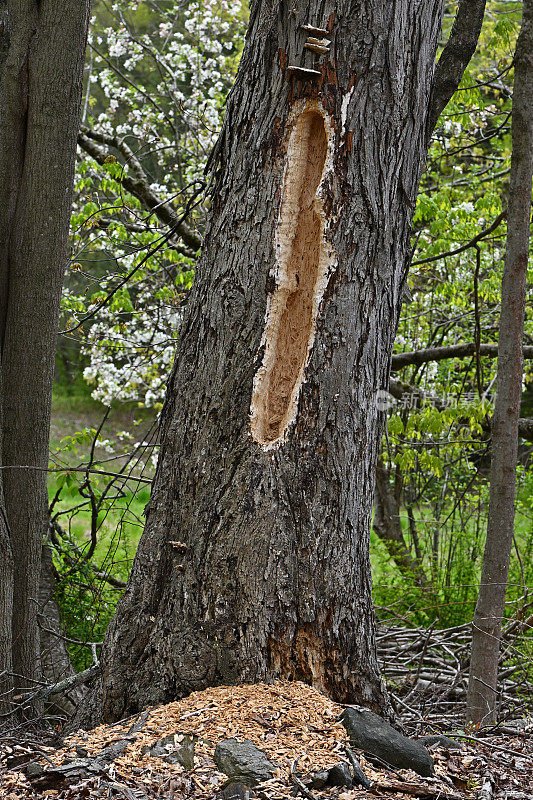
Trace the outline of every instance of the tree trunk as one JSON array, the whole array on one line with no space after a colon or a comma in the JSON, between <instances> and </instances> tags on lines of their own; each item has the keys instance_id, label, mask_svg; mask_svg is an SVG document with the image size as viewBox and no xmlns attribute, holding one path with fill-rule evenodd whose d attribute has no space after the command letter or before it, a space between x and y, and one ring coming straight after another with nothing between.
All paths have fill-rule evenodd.
<instances>
[{"instance_id":1,"label":"tree trunk","mask_svg":"<svg viewBox=\"0 0 533 800\"><path fill-rule=\"evenodd\" d=\"M384 421L375 393L386 386L407 263L410 227L420 170L426 151L426 118L442 11L440 0L308 2L306 10L255 0L237 82L229 98L225 124L210 165L217 171L208 230L181 336L162 420L162 448L146 525L127 588L105 640L102 679L104 716L107 721L208 685L281 678L306 680L339 700L387 710L387 700L376 661L369 556L369 534L376 460ZM329 29L327 34L305 30L305 25ZM307 36L328 40L316 48Z\"/></svg>"},{"instance_id":2,"label":"tree trunk","mask_svg":"<svg viewBox=\"0 0 533 800\"><path fill-rule=\"evenodd\" d=\"M473 621L472 649L467 704L467 719L477 725L492 724L496 719L496 699L500 638L514 528L518 427L522 389L523 361L522 351L527 269L529 248L533 162L533 0L524 0L522 27L516 46L512 120L512 153L508 211L507 216L508 232L502 286L497 376L497 390L492 427L492 454L487 535L479 594Z\"/></svg>"},{"instance_id":3,"label":"tree trunk","mask_svg":"<svg viewBox=\"0 0 533 800\"><path fill-rule=\"evenodd\" d=\"M428 587L428 581L420 557L413 557L403 534L400 513L400 505L391 485L389 472L380 458L376 470L376 488L374 502L374 509L373 530L386 547L389 554L397 566L403 577L421 587ZM414 526L414 520L411 515L410 522Z\"/></svg>"},{"instance_id":4,"label":"tree trunk","mask_svg":"<svg viewBox=\"0 0 533 800\"><path fill-rule=\"evenodd\" d=\"M13 559L6 511L3 494L3 476L1 454L0 448L0 715L9 712L11 705L11 693L13 686L12 640L13 584ZM2 411L0 403L0 438L2 435ZM0 398L2 385L1 366L1 353L0 356Z\"/></svg>"},{"instance_id":5,"label":"tree trunk","mask_svg":"<svg viewBox=\"0 0 533 800\"><path fill-rule=\"evenodd\" d=\"M4 25L2 29L0 89L0 337L3 424L2 453L4 498L14 560L13 645L13 669L25 687L28 679L40 678L39 640L37 606L42 541L48 525L46 484L51 396L61 289L67 261L68 230L89 6L89 0L4 0L2 7Z\"/></svg>"},{"instance_id":6,"label":"tree trunk","mask_svg":"<svg viewBox=\"0 0 533 800\"><path fill-rule=\"evenodd\" d=\"M52 558L52 553L49 545L45 543L42 549L41 570L39 588L39 613L38 618L40 638L40 652L43 677L50 684L58 683L64 679L75 674L63 633L58 605L56 599L57 577ZM54 705L62 711L70 715L74 712L83 699L85 691L81 686L75 686L67 695L54 698Z\"/></svg>"}]
</instances>

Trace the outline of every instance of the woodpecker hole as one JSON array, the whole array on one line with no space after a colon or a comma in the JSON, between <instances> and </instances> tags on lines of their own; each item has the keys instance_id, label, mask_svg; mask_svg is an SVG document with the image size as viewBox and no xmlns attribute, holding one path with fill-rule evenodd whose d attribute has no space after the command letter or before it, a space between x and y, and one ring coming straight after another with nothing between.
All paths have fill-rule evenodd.
<instances>
[{"instance_id":1,"label":"woodpecker hole","mask_svg":"<svg viewBox=\"0 0 533 800\"><path fill-rule=\"evenodd\" d=\"M263 363L255 377L251 409L251 433L256 441L265 446L273 445L281 441L288 427L296 419L298 396L308 359L313 343L319 306L325 287L330 259L324 235L325 217L319 191L328 158L328 131L324 114L317 108L307 108L302 111L293 124L288 144L280 213L276 231L277 280L275 289L268 302L265 329L262 343L265 347Z\"/></svg>"}]
</instances>

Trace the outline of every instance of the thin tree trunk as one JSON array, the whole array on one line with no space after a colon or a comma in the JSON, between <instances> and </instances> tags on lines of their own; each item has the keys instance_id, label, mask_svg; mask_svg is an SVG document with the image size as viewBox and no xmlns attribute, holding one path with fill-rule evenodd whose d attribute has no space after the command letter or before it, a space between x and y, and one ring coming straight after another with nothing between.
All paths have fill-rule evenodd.
<instances>
[{"instance_id":1,"label":"thin tree trunk","mask_svg":"<svg viewBox=\"0 0 533 800\"><path fill-rule=\"evenodd\" d=\"M13 681L12 646L13 579L13 559L6 511L3 494L3 471L0 469L0 714L8 713L11 708ZM0 438L3 430L2 421L2 410L0 405ZM0 398L2 381L1 372L1 355L0 358ZM2 463L0 449L0 467Z\"/></svg>"},{"instance_id":2,"label":"thin tree trunk","mask_svg":"<svg viewBox=\"0 0 533 800\"><path fill-rule=\"evenodd\" d=\"M14 559L13 646L13 672L25 677L21 681L40 677L39 638L37 617L41 548L47 525L47 499L46 484L51 396L61 289L67 261L68 231L89 6L89 0L4 0L3 59L0 76L0 345L2 365L2 398L3 419L2 456L4 497Z\"/></svg>"},{"instance_id":3,"label":"thin tree trunk","mask_svg":"<svg viewBox=\"0 0 533 800\"><path fill-rule=\"evenodd\" d=\"M300 8L256 0L236 84L230 97L223 131L211 163L216 173L208 231L184 323L162 420L162 449L146 525L126 591L107 634L102 661L103 712L108 720L212 684L285 678L306 680L338 699L387 711L388 703L376 660L369 557L369 536L375 467L384 418L375 394L386 385L407 265L410 226L427 137L426 123L442 9L440 0L397 3L311 0ZM329 29L310 35L332 42L329 51L318 56L305 46L309 34L304 25Z\"/></svg>"},{"instance_id":4,"label":"thin tree trunk","mask_svg":"<svg viewBox=\"0 0 533 800\"><path fill-rule=\"evenodd\" d=\"M533 161L533 0L524 0L522 27L516 46L512 122L512 154L508 214L508 231L502 287L497 377L497 391L492 428L492 455L488 523L480 589L473 621L472 650L467 703L467 719L479 725L495 722L499 649L514 525L519 413L522 389L523 361L522 355L527 265L529 250L531 200Z\"/></svg>"},{"instance_id":5,"label":"thin tree trunk","mask_svg":"<svg viewBox=\"0 0 533 800\"><path fill-rule=\"evenodd\" d=\"M386 547L389 554L403 576L421 587L428 587L428 580L421 562L421 556L413 557L403 535L400 514L400 506L390 483L390 475L380 458L376 470L376 489L374 503L374 509L373 530ZM414 529L414 517L411 524Z\"/></svg>"},{"instance_id":6,"label":"thin tree trunk","mask_svg":"<svg viewBox=\"0 0 533 800\"><path fill-rule=\"evenodd\" d=\"M39 589L39 611L38 620L40 636L40 649L42 670L44 679L50 684L55 684L68 677L73 676L75 672L63 634L59 609L56 599L57 577L52 558L51 547L45 542L42 549L41 569ZM54 705L69 714L73 713L82 700L85 693L81 686L75 686L67 695L54 698Z\"/></svg>"}]
</instances>

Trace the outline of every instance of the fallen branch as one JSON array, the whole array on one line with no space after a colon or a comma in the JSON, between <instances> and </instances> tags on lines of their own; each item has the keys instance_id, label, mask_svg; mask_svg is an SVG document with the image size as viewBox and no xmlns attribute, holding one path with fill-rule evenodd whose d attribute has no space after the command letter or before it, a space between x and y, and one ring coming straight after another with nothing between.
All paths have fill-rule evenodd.
<instances>
[{"instance_id":1,"label":"fallen branch","mask_svg":"<svg viewBox=\"0 0 533 800\"><path fill-rule=\"evenodd\" d=\"M309 800L316 800L315 796L310 791L299 777L296 772L297 765L298 763L298 759L295 759L291 766L290 778L295 787L300 794Z\"/></svg>"},{"instance_id":2,"label":"fallen branch","mask_svg":"<svg viewBox=\"0 0 533 800\"><path fill-rule=\"evenodd\" d=\"M478 800L492 800L493 796L493 791L494 779L490 772L487 771L484 775L482 781L482 785L478 796Z\"/></svg>"},{"instance_id":3,"label":"fallen branch","mask_svg":"<svg viewBox=\"0 0 533 800\"><path fill-rule=\"evenodd\" d=\"M428 718L428 710L432 719L455 728L462 727L463 702L467 691L471 633L471 624L444 629L409 628L391 625L379 627L376 638L378 657L383 675L391 685L393 696L403 723L416 731L432 723ZM508 622L502 632L502 651L500 657L500 679L499 688L501 700L511 709L511 718L528 714L528 697L533 697L533 683L525 661L508 665L508 659L516 653L516 644L528 629L530 603L526 600L516 612L516 617ZM458 736L483 744L483 740L472 737L462 737ZM513 750L513 755L524 756ZM492 745L495 750L501 745Z\"/></svg>"},{"instance_id":4,"label":"fallen branch","mask_svg":"<svg viewBox=\"0 0 533 800\"><path fill-rule=\"evenodd\" d=\"M526 753L517 751L509 748L494 744L486 740L480 739L466 734L454 733L454 737L464 739L475 742L480 745L487 747L494 750L515 756L523 759L526 755Z\"/></svg>"},{"instance_id":5,"label":"fallen branch","mask_svg":"<svg viewBox=\"0 0 533 800\"><path fill-rule=\"evenodd\" d=\"M372 783L370 790L373 794L378 794L381 792L394 792L407 794L426 800L464 800L464 796L448 793L444 793L440 787L433 787L399 781L387 781L389 782Z\"/></svg>"},{"instance_id":6,"label":"fallen branch","mask_svg":"<svg viewBox=\"0 0 533 800\"><path fill-rule=\"evenodd\" d=\"M11 711L1 714L0 718L5 718L11 716L27 706L44 701L54 695L67 692L76 686L87 682L93 679L99 675L101 671L101 667L99 662L95 662L87 669L81 672L66 678L54 684L43 686L29 696L21 703L16 705Z\"/></svg>"}]
</instances>

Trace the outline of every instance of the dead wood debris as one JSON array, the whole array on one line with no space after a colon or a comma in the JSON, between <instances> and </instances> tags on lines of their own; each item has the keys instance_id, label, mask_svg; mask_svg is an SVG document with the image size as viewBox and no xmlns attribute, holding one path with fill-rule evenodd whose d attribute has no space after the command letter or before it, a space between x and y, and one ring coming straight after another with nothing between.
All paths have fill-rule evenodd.
<instances>
[{"instance_id":1,"label":"dead wood debris","mask_svg":"<svg viewBox=\"0 0 533 800\"><path fill-rule=\"evenodd\" d=\"M396 775L386 769L374 768L359 751L356 756L370 782L369 789L338 787L309 791L305 778L313 771L329 768L346 760L347 735L336 718L343 709L316 690L301 683L276 682L270 685L266 684L211 688L165 706L156 707L132 720L72 735L61 750L43 746L32 753L41 776L34 784L22 772L15 745L4 745L5 755L14 759L12 769L4 768L0 775L0 800L76 800L80 798L115 798L129 800L213 800L221 796L227 777L218 771L213 760L215 745L221 740L231 738L250 741L260 748L277 767L273 778L250 790L250 798L261 800L288 800L297 794L316 800L373 800L377 797L392 800L486 800L489 785L492 790L491 800L519 800L533 797L533 736L492 736L473 742L467 740L463 750L432 749L436 770L435 778L422 779L410 770L400 770ZM141 752L172 733L197 737L193 770L187 771L181 766ZM53 770L59 775L69 773L68 761L98 764L97 774L76 773L76 765L70 770L74 780L60 780L54 785ZM108 764L101 756L115 751L120 754ZM23 760L32 757L31 749L18 754ZM52 778L47 785L42 776L42 769Z\"/></svg>"},{"instance_id":2,"label":"dead wood debris","mask_svg":"<svg viewBox=\"0 0 533 800\"><path fill-rule=\"evenodd\" d=\"M426 732L428 717L437 720L443 728L461 728L464 723L463 715L467 689L469 657L471 641L471 624L466 624L446 629L407 628L396 625L382 625L377 634L378 659L398 716L411 733ZM531 661L524 657L524 651L517 649L518 641L524 632L524 624L515 619L508 623L502 634L503 645L500 661L498 708L500 721L528 716L533 700L533 684L531 680Z\"/></svg>"}]
</instances>

